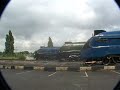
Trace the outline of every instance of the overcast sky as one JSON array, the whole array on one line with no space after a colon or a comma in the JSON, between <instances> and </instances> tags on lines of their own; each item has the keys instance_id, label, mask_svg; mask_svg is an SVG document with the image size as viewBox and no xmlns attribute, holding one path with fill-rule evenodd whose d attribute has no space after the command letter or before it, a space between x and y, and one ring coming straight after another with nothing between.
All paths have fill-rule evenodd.
<instances>
[{"instance_id":1,"label":"overcast sky","mask_svg":"<svg viewBox=\"0 0 120 90\"><path fill-rule=\"evenodd\" d=\"M9 32L7 31L11 30L15 39L15 51L21 51L25 50L32 51L38 50L40 46L47 46L48 38L49 37L51 37L55 46L62 46L64 42L69 41L73 41L73 42L77 41L79 42L88 40L92 35L93 31L96 29L103 29L108 31L119 30L120 26L120 11L114 0L11 0L11 1L4 12L1 19L0 26L0 51L4 51L5 35Z\"/></svg>"}]
</instances>

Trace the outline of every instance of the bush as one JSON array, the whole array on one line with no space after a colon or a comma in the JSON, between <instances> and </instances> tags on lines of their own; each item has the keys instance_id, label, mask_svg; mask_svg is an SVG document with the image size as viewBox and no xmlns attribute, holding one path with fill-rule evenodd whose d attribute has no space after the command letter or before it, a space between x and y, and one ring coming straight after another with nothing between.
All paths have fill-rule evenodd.
<instances>
[{"instance_id":1,"label":"bush","mask_svg":"<svg viewBox=\"0 0 120 90\"><path fill-rule=\"evenodd\" d=\"M24 55L20 55L18 58L18 59L23 60L27 59L26 58Z\"/></svg>"},{"instance_id":2,"label":"bush","mask_svg":"<svg viewBox=\"0 0 120 90\"><path fill-rule=\"evenodd\" d=\"M17 53L11 54L13 55L2 53L4 54L0 55L0 60L25 60L26 58L25 54Z\"/></svg>"}]
</instances>

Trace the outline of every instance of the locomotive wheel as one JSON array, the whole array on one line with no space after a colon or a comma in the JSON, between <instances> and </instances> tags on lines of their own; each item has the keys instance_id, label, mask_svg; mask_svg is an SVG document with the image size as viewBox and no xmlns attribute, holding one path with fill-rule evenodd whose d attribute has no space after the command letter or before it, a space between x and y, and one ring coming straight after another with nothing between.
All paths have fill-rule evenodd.
<instances>
[{"instance_id":1,"label":"locomotive wheel","mask_svg":"<svg viewBox=\"0 0 120 90\"><path fill-rule=\"evenodd\" d=\"M113 58L112 56L113 62L114 64L119 63L120 63L120 56L114 56Z\"/></svg>"},{"instance_id":2,"label":"locomotive wheel","mask_svg":"<svg viewBox=\"0 0 120 90\"><path fill-rule=\"evenodd\" d=\"M112 57L112 60L115 65L118 61L117 60L117 58Z\"/></svg>"},{"instance_id":3,"label":"locomotive wheel","mask_svg":"<svg viewBox=\"0 0 120 90\"><path fill-rule=\"evenodd\" d=\"M111 57L107 57L102 60L103 65L109 65L111 62L112 58Z\"/></svg>"}]
</instances>

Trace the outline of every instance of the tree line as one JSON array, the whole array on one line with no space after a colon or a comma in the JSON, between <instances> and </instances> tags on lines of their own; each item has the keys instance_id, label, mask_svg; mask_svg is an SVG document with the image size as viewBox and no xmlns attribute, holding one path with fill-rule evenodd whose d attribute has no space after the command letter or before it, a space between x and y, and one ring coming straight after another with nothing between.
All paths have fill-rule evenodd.
<instances>
[{"instance_id":1,"label":"tree line","mask_svg":"<svg viewBox=\"0 0 120 90\"><path fill-rule=\"evenodd\" d=\"M5 40L6 38L5 44L5 48L4 52L6 55L10 55L10 56L14 55L14 37L11 30L10 29L7 35L6 33L6 37ZM53 47L53 43L51 37L49 37L48 43L47 47L51 47L49 48ZM29 53L29 52L28 51L28 53Z\"/></svg>"}]
</instances>

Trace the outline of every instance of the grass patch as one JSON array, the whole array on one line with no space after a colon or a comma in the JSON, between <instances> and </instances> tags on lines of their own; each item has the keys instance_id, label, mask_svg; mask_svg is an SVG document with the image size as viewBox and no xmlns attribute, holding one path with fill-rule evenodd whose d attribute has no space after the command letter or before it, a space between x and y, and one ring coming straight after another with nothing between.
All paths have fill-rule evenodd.
<instances>
[{"instance_id":1,"label":"grass patch","mask_svg":"<svg viewBox=\"0 0 120 90\"><path fill-rule=\"evenodd\" d=\"M25 55L15 55L17 54L11 56L7 55L0 55L0 60L25 60L26 59Z\"/></svg>"}]
</instances>

